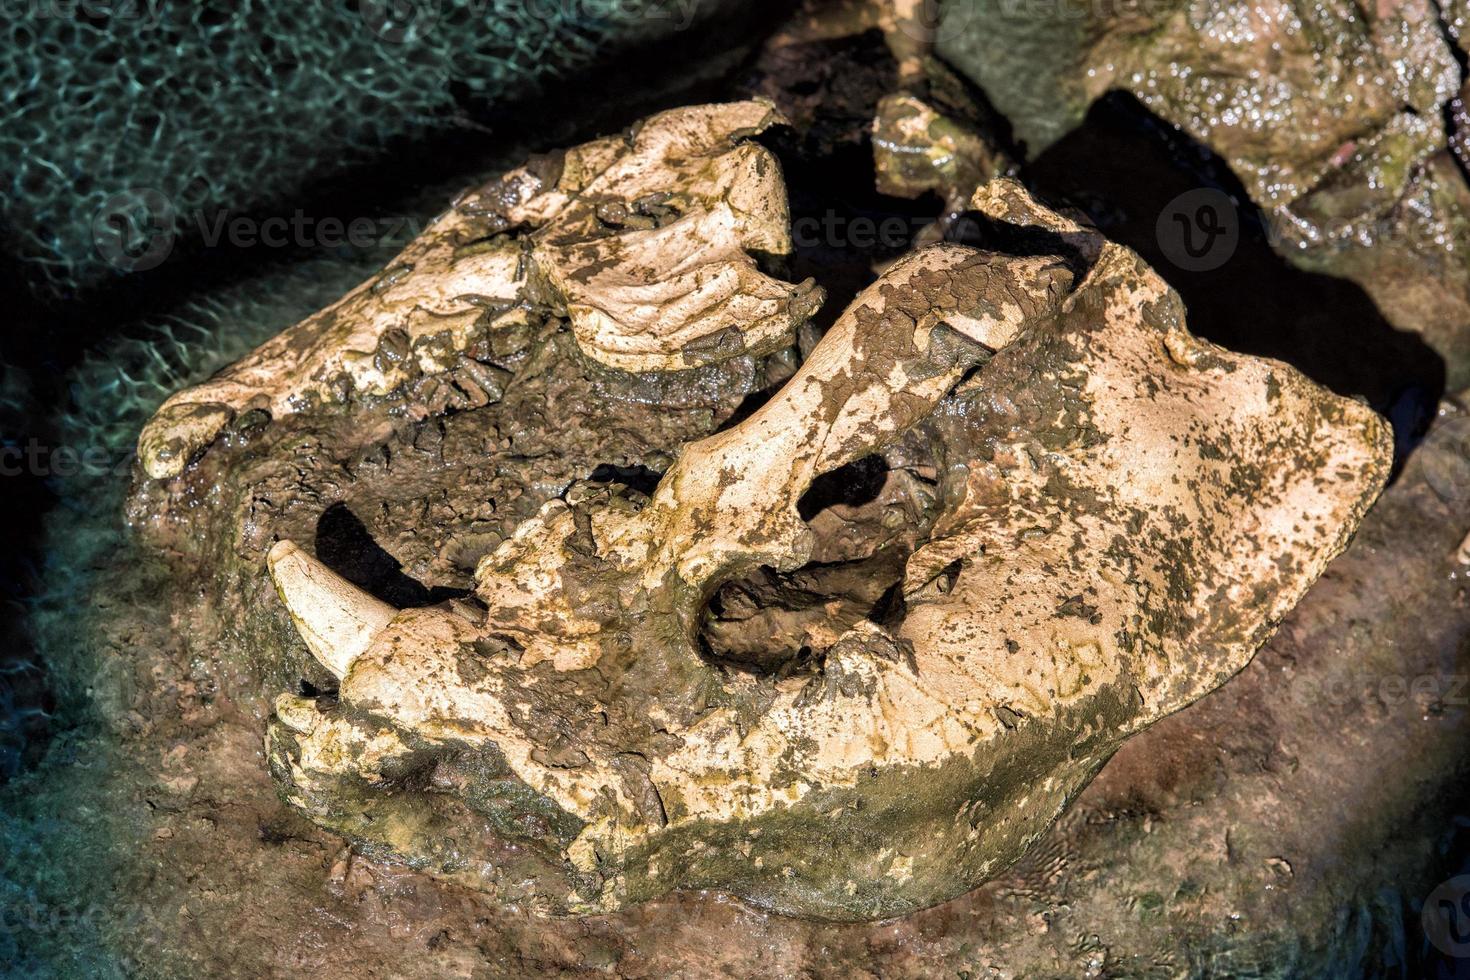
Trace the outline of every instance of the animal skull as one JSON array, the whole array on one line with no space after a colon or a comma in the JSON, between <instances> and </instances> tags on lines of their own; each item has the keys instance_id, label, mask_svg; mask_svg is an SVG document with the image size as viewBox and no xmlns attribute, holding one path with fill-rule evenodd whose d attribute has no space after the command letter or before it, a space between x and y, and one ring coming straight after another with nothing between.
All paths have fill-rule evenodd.
<instances>
[{"instance_id":1,"label":"animal skull","mask_svg":"<svg viewBox=\"0 0 1470 980\"><path fill-rule=\"evenodd\" d=\"M290 541L270 551L270 574L307 647L341 682L336 700L281 695L267 737L268 758L287 798L317 821L443 873L554 913L607 911L679 888L720 888L777 910L844 920L901 914L961 894L1017 859L1128 736L1207 693L1240 669L1346 542L1389 473L1387 427L1367 408L1324 391L1284 364L1225 352L1188 334L1181 301L1135 254L1038 205L1015 183L996 180L976 194L972 207L1027 232L1036 247L1016 256L942 243L908 255L857 297L777 395L741 423L686 446L649 498L615 484L575 484L478 565L474 602L399 611L354 588ZM508 177L494 214L556 233L533 232L532 260L565 303L583 350L609 364L651 371L689 363L691 344L739 321L730 349L762 349L791 330L795 291L758 274L743 251L718 250L691 271L668 242L711 241L739 227L742 246L780 249L785 231L750 216L785 214L760 182L761 151L727 142L714 158L699 218L630 232L621 248L657 257L644 268L594 261L596 198L542 193L547 177ZM742 576L796 574L826 547L797 505L817 477L867 456L900 450L938 504L934 516L866 553L900 548L901 585L883 610L844 626L808 664L770 674L724 669L700 645L710 596ZM594 186L578 168L638 184L642 157L603 140L569 160L556 186ZM352 363L352 355L320 346L312 363ZM732 162L753 186L721 181ZM428 295L442 299L469 286L458 282Z\"/></svg>"},{"instance_id":2,"label":"animal skull","mask_svg":"<svg viewBox=\"0 0 1470 980\"><path fill-rule=\"evenodd\" d=\"M811 282L790 284L763 274L751 252L783 257L792 251L786 195L778 160L750 137L783 121L768 102L748 101L673 109L645 120L626 134L599 139L514 170L463 196L405 249L383 274L253 352L212 379L169 398L141 433L138 450L146 472L156 480L176 476L240 414L257 409L278 417L355 395L383 395L404 385L408 359L423 372L444 372L480 329L541 313L568 317L585 354L604 364L629 371L676 370L748 353L763 354L788 346L797 327L822 304L822 292Z\"/></svg>"}]
</instances>

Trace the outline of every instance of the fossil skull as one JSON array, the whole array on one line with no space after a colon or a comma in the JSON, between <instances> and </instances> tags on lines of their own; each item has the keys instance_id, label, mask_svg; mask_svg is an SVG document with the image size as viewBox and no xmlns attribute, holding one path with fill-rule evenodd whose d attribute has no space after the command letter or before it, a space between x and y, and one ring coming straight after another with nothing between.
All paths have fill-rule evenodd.
<instances>
[{"instance_id":1,"label":"fossil skull","mask_svg":"<svg viewBox=\"0 0 1470 980\"><path fill-rule=\"evenodd\" d=\"M653 116L623 135L603 138L534 161L464 195L412 242L386 271L201 385L183 391L167 400L140 436L139 454L147 474L156 479L176 476L240 414L255 409L279 417L351 395L383 395L402 386L409 366L425 372L444 371L481 325L541 314L568 316L586 356L622 370L673 370L747 353L764 354L788 345L797 326L821 305L821 291L811 283L790 284L763 273L751 253L782 257L792 250L783 177L775 156L748 138L782 121L768 102L749 101L675 109Z\"/></svg>"},{"instance_id":2,"label":"fossil skull","mask_svg":"<svg viewBox=\"0 0 1470 980\"><path fill-rule=\"evenodd\" d=\"M272 769L288 799L320 823L459 879L556 913L606 911L678 888L718 888L778 910L846 920L900 914L962 893L1015 861L1128 736L1207 693L1240 669L1348 539L1388 475L1387 427L1363 405L1330 394L1281 363L1233 354L1189 335L1180 299L1135 255L1035 203L1017 183L996 180L977 193L971 206L1030 235L1037 247L1017 256L943 243L909 254L857 297L780 391L741 423L686 446L649 497L615 484L575 484L479 563L474 601L399 611L358 590L289 541L268 556L277 590L311 653L341 679L336 699L281 695L266 740ZM819 654L797 669L764 673L727 669L700 646L711 595L744 575L798 573L824 546L797 506L818 476L901 445L928 455L916 472L937 505L902 546L895 600L836 629ZM724 251L695 273L660 243L652 278L590 260L599 203L519 189L548 183L526 172L503 183L494 213L512 222L567 228L531 246L547 276L590 356L650 370L682 364L713 323L737 331L730 348L760 347L790 330L794 288L760 276L743 252ZM751 184L737 192L715 167L703 199L717 201L683 232L654 220L621 247L637 251L643 236L710 240L702 225L782 213L760 189L761 151L724 141ZM563 167L606 175L623 143L602 141ZM741 248L780 249L785 230L758 222L738 236Z\"/></svg>"}]
</instances>

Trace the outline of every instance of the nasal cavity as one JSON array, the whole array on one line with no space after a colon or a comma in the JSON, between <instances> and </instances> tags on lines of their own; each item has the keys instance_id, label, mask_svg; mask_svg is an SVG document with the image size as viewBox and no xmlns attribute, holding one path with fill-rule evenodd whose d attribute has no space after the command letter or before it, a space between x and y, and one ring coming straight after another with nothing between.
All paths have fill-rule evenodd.
<instances>
[{"instance_id":1,"label":"nasal cavity","mask_svg":"<svg viewBox=\"0 0 1470 980\"><path fill-rule=\"evenodd\" d=\"M933 522L934 498L925 479L908 469L892 469L882 457L874 455L852 462L817 479L798 503L798 512L814 533L813 561L789 573L763 567L717 588L704 609L699 637L701 652L707 661L737 671L777 677L818 671L826 652L842 634L865 619L887 624L902 617L902 578L907 559Z\"/></svg>"}]
</instances>

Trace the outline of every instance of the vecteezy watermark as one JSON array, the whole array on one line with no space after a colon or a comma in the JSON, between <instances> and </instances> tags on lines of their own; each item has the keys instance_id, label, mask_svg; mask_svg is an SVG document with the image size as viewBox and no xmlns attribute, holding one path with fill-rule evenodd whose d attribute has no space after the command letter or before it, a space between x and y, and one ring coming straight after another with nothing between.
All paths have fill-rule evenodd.
<instances>
[{"instance_id":1,"label":"vecteezy watermark","mask_svg":"<svg viewBox=\"0 0 1470 980\"><path fill-rule=\"evenodd\" d=\"M125 20L151 24L159 23L163 0L0 0L0 18L12 22L23 18L69 20L80 18L91 20Z\"/></svg>"},{"instance_id":2,"label":"vecteezy watermark","mask_svg":"<svg viewBox=\"0 0 1470 980\"><path fill-rule=\"evenodd\" d=\"M1470 674L1424 673L1413 675L1364 671L1354 673L1343 671L1319 678L1297 677L1290 682L1290 697L1296 704L1306 707L1342 706L1357 702L1375 701L1387 707L1410 703L1421 709L1432 710L1470 705Z\"/></svg>"},{"instance_id":3,"label":"vecteezy watermark","mask_svg":"<svg viewBox=\"0 0 1470 980\"><path fill-rule=\"evenodd\" d=\"M122 191L107 198L94 216L92 227L94 244L102 258L121 272L145 271L161 264L172 251L175 241L177 217L172 201L158 189L144 188Z\"/></svg>"},{"instance_id":4,"label":"vecteezy watermark","mask_svg":"<svg viewBox=\"0 0 1470 980\"><path fill-rule=\"evenodd\" d=\"M340 248L346 246L364 250L389 245L404 246L422 230L419 220L408 216L341 217L308 215L299 208L290 215L260 217L199 209L179 215L169 197L155 189L132 189L108 197L93 219L93 239L100 256L121 272L140 272L159 266L172 253L180 234L191 228L206 249L227 245L236 248Z\"/></svg>"},{"instance_id":5,"label":"vecteezy watermark","mask_svg":"<svg viewBox=\"0 0 1470 980\"><path fill-rule=\"evenodd\" d=\"M1426 898L1421 913L1421 920L1426 936L1434 947L1451 957L1470 957L1470 875L1459 875L1441 883Z\"/></svg>"},{"instance_id":6,"label":"vecteezy watermark","mask_svg":"<svg viewBox=\"0 0 1470 980\"><path fill-rule=\"evenodd\" d=\"M1200 187L1178 195L1160 210L1155 227L1156 241L1169 262L1182 270L1200 272L1218 269L1235 255L1245 228L1261 234L1267 247L1282 255L1329 248L1352 249L1402 249L1416 252L1435 243L1442 230L1411 211L1394 210L1384 214L1366 213L1325 216L1299 214L1287 208L1261 213L1246 200L1236 198L1216 188Z\"/></svg>"},{"instance_id":7,"label":"vecteezy watermark","mask_svg":"<svg viewBox=\"0 0 1470 980\"><path fill-rule=\"evenodd\" d=\"M1151 22L1175 14L1179 7L1178 0L986 0L992 5L990 9L996 16L1008 20L1035 20L1053 24L1062 21L1101 21L1114 22L1126 17L1134 22ZM973 7L976 3L968 2L962 6Z\"/></svg>"},{"instance_id":8,"label":"vecteezy watermark","mask_svg":"<svg viewBox=\"0 0 1470 980\"><path fill-rule=\"evenodd\" d=\"M32 436L24 445L9 443L0 446L0 477L13 477L25 475L46 478L58 477L63 478L127 475L137 454L134 450L119 451L100 446L47 446Z\"/></svg>"},{"instance_id":9,"label":"vecteezy watermark","mask_svg":"<svg viewBox=\"0 0 1470 980\"><path fill-rule=\"evenodd\" d=\"M317 218L297 209L290 217L280 216L258 218L221 211L208 216L202 211L192 213L204 246L214 248L224 241L236 248L339 248L345 246L367 249L389 244L406 244L421 231L416 220L404 216L358 217L347 219L330 216Z\"/></svg>"},{"instance_id":10,"label":"vecteezy watermark","mask_svg":"<svg viewBox=\"0 0 1470 980\"><path fill-rule=\"evenodd\" d=\"M693 24L702 0L519 0L516 8L520 18L556 26L662 21L674 31L683 31ZM471 21L490 21L502 16L496 9L496 0L359 0L359 12L363 22L374 35L390 43L412 42L429 34L452 9Z\"/></svg>"},{"instance_id":11,"label":"vecteezy watermark","mask_svg":"<svg viewBox=\"0 0 1470 980\"><path fill-rule=\"evenodd\" d=\"M1459 504L1470 500L1470 414L1460 413L1452 415L1444 415L1436 422L1434 434L1439 445L1438 451L1421 453L1421 467L1426 484L1447 504Z\"/></svg>"},{"instance_id":12,"label":"vecteezy watermark","mask_svg":"<svg viewBox=\"0 0 1470 980\"><path fill-rule=\"evenodd\" d=\"M914 235L928 222L895 215L877 218L864 215L848 216L829 210L821 215L804 215L792 221L792 242L798 248L813 248L818 247L867 249L877 247L892 249L907 248Z\"/></svg>"},{"instance_id":13,"label":"vecteezy watermark","mask_svg":"<svg viewBox=\"0 0 1470 980\"><path fill-rule=\"evenodd\" d=\"M105 909L103 905L56 905L32 900L0 903L0 936L14 936L28 933L56 935L64 931L94 927L103 921Z\"/></svg>"},{"instance_id":14,"label":"vecteezy watermark","mask_svg":"<svg viewBox=\"0 0 1470 980\"><path fill-rule=\"evenodd\" d=\"M1151 23L1177 12L1179 0L913 0L906 4L899 4L895 20L900 31L924 45L933 45L985 31L992 31L1008 22L1032 22L1054 24L1061 22L1113 22L1125 18L1135 22Z\"/></svg>"},{"instance_id":15,"label":"vecteezy watermark","mask_svg":"<svg viewBox=\"0 0 1470 980\"><path fill-rule=\"evenodd\" d=\"M393 43L402 43L418 38L429 32L437 23L441 14L441 0L359 0L359 13L363 22L373 34L385 41Z\"/></svg>"},{"instance_id":16,"label":"vecteezy watermark","mask_svg":"<svg viewBox=\"0 0 1470 980\"><path fill-rule=\"evenodd\" d=\"M133 903L120 906L117 902L101 901L85 904L72 902L52 903L31 898L10 898L0 903L0 941L24 948L35 936L45 937L52 941L65 937L75 943L96 943L106 934L122 938L116 948L98 947L90 951L108 960L125 976L156 975L156 964L151 962L155 951L166 948L177 931L178 918L193 919L204 913L200 899L189 897L177 909L148 903Z\"/></svg>"},{"instance_id":17,"label":"vecteezy watermark","mask_svg":"<svg viewBox=\"0 0 1470 980\"><path fill-rule=\"evenodd\" d=\"M1156 237L1159 247L1169 261L1182 270L1196 272L1212 271L1221 267L1234 255L1240 240L1240 225L1239 212L1233 199L1222 191L1212 188L1197 188L1177 196L1162 209L1156 224Z\"/></svg>"},{"instance_id":18,"label":"vecteezy watermark","mask_svg":"<svg viewBox=\"0 0 1470 980\"><path fill-rule=\"evenodd\" d=\"M931 46L963 36L975 16L978 4L971 2L946 2L942 0L918 0L907 4L898 4L895 17L898 28L904 34L923 45ZM1002 0L1003 7L1012 0ZM1022 3L1026 0L1013 0Z\"/></svg>"}]
</instances>

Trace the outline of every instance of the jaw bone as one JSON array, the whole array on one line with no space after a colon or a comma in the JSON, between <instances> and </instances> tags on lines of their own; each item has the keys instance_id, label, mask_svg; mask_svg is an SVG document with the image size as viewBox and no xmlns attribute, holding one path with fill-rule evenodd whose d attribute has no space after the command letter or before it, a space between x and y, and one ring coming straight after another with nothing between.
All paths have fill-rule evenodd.
<instances>
[{"instance_id":1,"label":"jaw bone","mask_svg":"<svg viewBox=\"0 0 1470 980\"><path fill-rule=\"evenodd\" d=\"M1345 543L1387 477L1390 455L1386 425L1364 407L1326 392L1283 364L1233 354L1188 335L1179 298L1134 254L1039 206L1017 185L997 181L971 201L997 220L1044 230L1065 256L1007 256L948 244L913 253L857 298L776 397L738 425L687 446L647 501L603 491L551 502L476 569L483 618L445 609L373 610L374 633L312 625L323 661L345 667L338 712L291 702L279 708L268 751L287 798L322 823L429 863L439 833L463 849L465 837L426 818L436 796L455 798L502 829L530 821L544 830L519 842L539 855L538 896L547 911L600 912L679 888L723 888L780 911L842 919L898 915L966 891L1016 860L1127 736L1204 695L1239 670ZM908 434L920 432L933 448L942 506L904 567L901 614L857 623L825 651L818 670L787 678L735 676L706 661L697 646L701 607L716 587L752 569L795 570L812 556L811 530L794 506L816 477ZM460 864L444 870L489 888ZM287 604L322 590L292 587ZM338 597L331 622L348 624Z\"/></svg>"}]
</instances>

